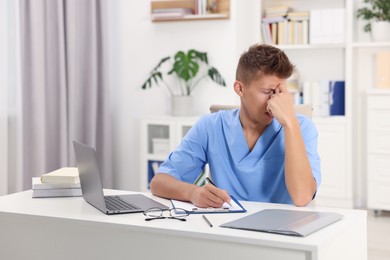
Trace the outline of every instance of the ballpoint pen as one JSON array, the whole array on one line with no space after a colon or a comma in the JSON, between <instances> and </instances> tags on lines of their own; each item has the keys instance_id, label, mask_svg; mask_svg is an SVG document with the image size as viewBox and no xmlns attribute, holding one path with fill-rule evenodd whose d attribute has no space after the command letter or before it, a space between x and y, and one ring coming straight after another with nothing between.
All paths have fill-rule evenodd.
<instances>
[{"instance_id":1,"label":"ballpoint pen","mask_svg":"<svg viewBox=\"0 0 390 260\"><path fill-rule=\"evenodd\" d=\"M205 215L202 215L203 218L210 227L214 227L213 226L209 220L207 219Z\"/></svg>"},{"instance_id":2,"label":"ballpoint pen","mask_svg":"<svg viewBox=\"0 0 390 260\"><path fill-rule=\"evenodd\" d=\"M212 185L216 187L217 187L212 181L209 177L206 177L206 181ZM233 205L229 202L225 202L228 204L231 206Z\"/></svg>"}]
</instances>

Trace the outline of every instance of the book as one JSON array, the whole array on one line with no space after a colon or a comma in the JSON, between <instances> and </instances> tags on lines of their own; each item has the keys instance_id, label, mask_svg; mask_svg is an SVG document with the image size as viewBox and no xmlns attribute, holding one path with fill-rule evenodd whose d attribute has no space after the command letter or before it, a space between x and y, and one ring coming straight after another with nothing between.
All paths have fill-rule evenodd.
<instances>
[{"instance_id":1,"label":"book","mask_svg":"<svg viewBox=\"0 0 390 260\"><path fill-rule=\"evenodd\" d=\"M39 198L58 197L73 197L82 196L82 193L81 188L66 188L62 189L61 188L57 189L33 189L32 199L33 198Z\"/></svg>"},{"instance_id":2,"label":"book","mask_svg":"<svg viewBox=\"0 0 390 260\"><path fill-rule=\"evenodd\" d=\"M73 189L77 188L81 188L81 187L80 183L44 183L42 182L40 177L32 177L32 189L60 189L73 188Z\"/></svg>"},{"instance_id":3,"label":"book","mask_svg":"<svg viewBox=\"0 0 390 260\"><path fill-rule=\"evenodd\" d=\"M376 88L383 89L390 89L390 51L378 51L376 55Z\"/></svg>"},{"instance_id":4,"label":"book","mask_svg":"<svg viewBox=\"0 0 390 260\"><path fill-rule=\"evenodd\" d=\"M330 81L330 110L330 115L334 116L335 115L345 115L345 81Z\"/></svg>"},{"instance_id":5,"label":"book","mask_svg":"<svg viewBox=\"0 0 390 260\"><path fill-rule=\"evenodd\" d=\"M41 177L41 182L44 183L62 183L75 184L80 183L78 169L75 167L64 167L45 174L44 173Z\"/></svg>"}]
</instances>

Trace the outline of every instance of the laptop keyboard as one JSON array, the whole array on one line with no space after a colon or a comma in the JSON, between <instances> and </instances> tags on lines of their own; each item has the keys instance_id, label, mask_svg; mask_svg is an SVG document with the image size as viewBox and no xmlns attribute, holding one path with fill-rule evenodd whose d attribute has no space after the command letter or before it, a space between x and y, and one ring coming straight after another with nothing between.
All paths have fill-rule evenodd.
<instances>
[{"instance_id":1,"label":"laptop keyboard","mask_svg":"<svg viewBox=\"0 0 390 260\"><path fill-rule=\"evenodd\" d=\"M133 210L140 209L139 207L128 203L118 196L104 196L105 200L107 209L111 211L116 211Z\"/></svg>"}]
</instances>

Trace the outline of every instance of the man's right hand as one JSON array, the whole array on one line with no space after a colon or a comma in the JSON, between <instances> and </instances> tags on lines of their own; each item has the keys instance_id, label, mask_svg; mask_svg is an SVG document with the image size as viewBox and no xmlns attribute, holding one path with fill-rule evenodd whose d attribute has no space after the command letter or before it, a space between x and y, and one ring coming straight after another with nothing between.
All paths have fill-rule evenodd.
<instances>
[{"instance_id":1,"label":"man's right hand","mask_svg":"<svg viewBox=\"0 0 390 260\"><path fill-rule=\"evenodd\" d=\"M226 201L226 203L230 203L231 199L229 195L226 191L214 186L214 185L210 184L206 184L203 186L194 188L191 198L191 202L198 207L206 208L211 207L216 208L220 208Z\"/></svg>"}]
</instances>

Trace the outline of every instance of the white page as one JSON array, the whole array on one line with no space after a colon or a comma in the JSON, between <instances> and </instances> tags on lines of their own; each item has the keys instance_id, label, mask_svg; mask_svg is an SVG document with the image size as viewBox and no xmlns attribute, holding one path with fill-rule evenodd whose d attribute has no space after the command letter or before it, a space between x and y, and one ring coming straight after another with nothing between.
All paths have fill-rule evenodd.
<instances>
[{"instance_id":1,"label":"white page","mask_svg":"<svg viewBox=\"0 0 390 260\"><path fill-rule=\"evenodd\" d=\"M231 206L225 202L221 208L201 208L197 207L193 204L190 202L186 202L172 199L171 201L172 205L176 208L180 208L193 212L221 212L234 211L238 211L243 210L232 198L231 202L230 200Z\"/></svg>"}]
</instances>

